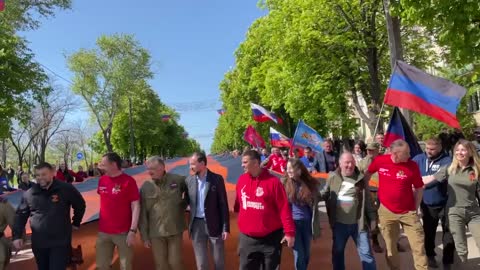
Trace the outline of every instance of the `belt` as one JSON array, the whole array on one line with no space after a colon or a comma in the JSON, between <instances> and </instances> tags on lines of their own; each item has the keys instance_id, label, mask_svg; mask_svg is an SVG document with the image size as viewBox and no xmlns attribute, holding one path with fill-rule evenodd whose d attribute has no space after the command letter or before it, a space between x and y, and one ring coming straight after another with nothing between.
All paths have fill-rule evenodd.
<instances>
[{"instance_id":1,"label":"belt","mask_svg":"<svg viewBox=\"0 0 480 270\"><path fill-rule=\"evenodd\" d=\"M202 219L202 220L206 218L202 217L195 217L195 219Z\"/></svg>"}]
</instances>

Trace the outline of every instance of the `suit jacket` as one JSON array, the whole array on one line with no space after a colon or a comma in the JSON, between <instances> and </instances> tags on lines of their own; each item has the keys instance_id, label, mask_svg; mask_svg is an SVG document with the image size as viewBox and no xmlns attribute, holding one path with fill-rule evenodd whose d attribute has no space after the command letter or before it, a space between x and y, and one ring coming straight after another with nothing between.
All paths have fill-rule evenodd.
<instances>
[{"instance_id":1,"label":"suit jacket","mask_svg":"<svg viewBox=\"0 0 480 270\"><path fill-rule=\"evenodd\" d=\"M318 172L321 172L328 173L327 170L327 163L325 155L325 151L324 150L318 153L317 154L315 158L316 159L316 163L314 165L317 169L318 167ZM338 167L339 156L338 153L334 152L334 154L337 166Z\"/></svg>"},{"instance_id":2,"label":"suit jacket","mask_svg":"<svg viewBox=\"0 0 480 270\"><path fill-rule=\"evenodd\" d=\"M208 170L207 174L205 190L206 194L204 203L205 221L207 225L208 233L210 237L219 237L224 232L230 232L229 219L229 209L224 180L222 176ZM190 208L190 213L189 232L192 233L192 225L196 215L198 182L195 175L186 178L186 182L188 190L188 200Z\"/></svg>"}]
</instances>

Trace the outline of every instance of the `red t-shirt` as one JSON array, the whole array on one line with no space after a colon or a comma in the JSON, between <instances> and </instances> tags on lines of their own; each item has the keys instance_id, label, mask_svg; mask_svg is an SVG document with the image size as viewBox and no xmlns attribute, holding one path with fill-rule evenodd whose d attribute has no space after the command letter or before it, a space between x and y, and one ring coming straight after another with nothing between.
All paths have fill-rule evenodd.
<instances>
[{"instance_id":1,"label":"red t-shirt","mask_svg":"<svg viewBox=\"0 0 480 270\"><path fill-rule=\"evenodd\" d=\"M266 168L280 174L284 174L286 168L287 162L282 156L278 156L274 154L272 154L272 155L268 157L268 161L264 168Z\"/></svg>"},{"instance_id":2,"label":"red t-shirt","mask_svg":"<svg viewBox=\"0 0 480 270\"><path fill-rule=\"evenodd\" d=\"M393 213L400 214L410 211L415 211L415 200L412 187L419 188L424 186L418 166L414 161L410 160L400 163L393 163L390 154L377 156L370 165L368 169L370 173L378 172L379 177L378 196L381 204Z\"/></svg>"},{"instance_id":3,"label":"red t-shirt","mask_svg":"<svg viewBox=\"0 0 480 270\"><path fill-rule=\"evenodd\" d=\"M116 234L128 232L130 229L132 216L131 205L132 202L139 200L139 191L135 180L131 176L122 173L122 174L116 177L112 177L105 175L100 177L98 185L97 192L100 196L99 232L111 234Z\"/></svg>"}]
</instances>

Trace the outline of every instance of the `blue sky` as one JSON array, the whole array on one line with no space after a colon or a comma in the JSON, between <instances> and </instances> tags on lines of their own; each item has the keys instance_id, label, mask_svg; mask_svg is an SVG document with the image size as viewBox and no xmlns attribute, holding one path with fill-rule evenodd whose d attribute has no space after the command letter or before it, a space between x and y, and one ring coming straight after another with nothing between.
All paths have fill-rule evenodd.
<instances>
[{"instance_id":1,"label":"blue sky","mask_svg":"<svg viewBox=\"0 0 480 270\"><path fill-rule=\"evenodd\" d=\"M65 57L81 48L93 48L99 35L121 33L134 34L140 44L151 52L153 62L152 69L155 73L155 77L150 83L166 104L185 109L179 111L181 117L180 122L191 136L199 141L203 149L209 151L218 117L216 110L221 108L218 86L224 75L234 64L234 53L239 44L243 41L249 26L258 18L267 13L257 7L257 0L208 0L204 1L194 0L187 1L145 0L130 1L122 0L73 0L73 10L58 11L56 17L43 20L40 28L34 31L22 33L30 43L30 47L35 54L38 61L61 76L70 80L72 76L67 67ZM75 118L89 118L86 112L76 113ZM192 110L189 105L196 107L204 107L199 110ZM58 84L69 85L58 78Z\"/></svg>"}]
</instances>

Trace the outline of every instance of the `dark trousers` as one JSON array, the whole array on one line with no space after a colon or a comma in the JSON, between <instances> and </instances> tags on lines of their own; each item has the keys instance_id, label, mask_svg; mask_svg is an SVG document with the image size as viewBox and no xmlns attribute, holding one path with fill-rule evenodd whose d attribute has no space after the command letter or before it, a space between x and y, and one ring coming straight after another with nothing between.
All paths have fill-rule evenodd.
<instances>
[{"instance_id":1,"label":"dark trousers","mask_svg":"<svg viewBox=\"0 0 480 270\"><path fill-rule=\"evenodd\" d=\"M282 247L280 243L283 237L283 230L280 229L269 234L264 237L253 237L240 233L239 238L239 244L240 270L277 270L280 268L281 252Z\"/></svg>"},{"instance_id":2,"label":"dark trousers","mask_svg":"<svg viewBox=\"0 0 480 270\"><path fill-rule=\"evenodd\" d=\"M42 248L32 248L38 268L38 270L65 270L69 261L71 254L71 246L60 246L62 247Z\"/></svg>"},{"instance_id":3,"label":"dark trousers","mask_svg":"<svg viewBox=\"0 0 480 270\"><path fill-rule=\"evenodd\" d=\"M294 256L295 270L307 270L308 264L309 264L310 252L312 237L312 229L311 220L294 220L296 232L295 236L295 240L293 250Z\"/></svg>"},{"instance_id":4,"label":"dark trousers","mask_svg":"<svg viewBox=\"0 0 480 270\"><path fill-rule=\"evenodd\" d=\"M423 222L423 226L425 237L424 244L425 242L425 249L427 257L436 257L435 248L435 244L436 232L438 225L439 221L441 221L442 228L443 234L442 238L443 248L443 255L442 260L443 264L453 264L454 260L455 244L447 223L446 211L446 207L430 207L426 205L422 201L421 207L423 215L422 218Z\"/></svg>"}]
</instances>

